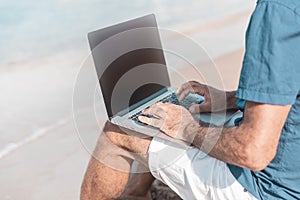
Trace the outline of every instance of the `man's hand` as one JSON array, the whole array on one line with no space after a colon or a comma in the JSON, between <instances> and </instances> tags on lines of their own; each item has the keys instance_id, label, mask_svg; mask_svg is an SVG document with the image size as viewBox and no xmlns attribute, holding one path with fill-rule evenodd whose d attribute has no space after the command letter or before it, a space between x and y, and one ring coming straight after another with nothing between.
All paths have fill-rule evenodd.
<instances>
[{"instance_id":1,"label":"man's hand","mask_svg":"<svg viewBox=\"0 0 300 200\"><path fill-rule=\"evenodd\" d=\"M179 95L179 100L182 101L189 93L198 94L202 96L204 96L205 100L204 103L192 105L189 109L191 113L210 112L216 112L223 111L227 109L231 109L236 108L235 105L236 100L235 96L235 92L227 92L219 90L207 85L204 85L198 82L194 81L190 81L186 83L185 83L178 89L176 93Z\"/></svg>"},{"instance_id":2,"label":"man's hand","mask_svg":"<svg viewBox=\"0 0 300 200\"><path fill-rule=\"evenodd\" d=\"M189 111L184 108L184 107L169 103L161 103L161 102L151 106L147 109L143 111L143 114L148 115L152 115L152 118L141 116L139 118L140 121L147 124L158 128L162 131L169 136L173 138L182 140L186 142L192 142L194 137L193 134L197 132L199 124L193 117Z\"/></svg>"}]
</instances>

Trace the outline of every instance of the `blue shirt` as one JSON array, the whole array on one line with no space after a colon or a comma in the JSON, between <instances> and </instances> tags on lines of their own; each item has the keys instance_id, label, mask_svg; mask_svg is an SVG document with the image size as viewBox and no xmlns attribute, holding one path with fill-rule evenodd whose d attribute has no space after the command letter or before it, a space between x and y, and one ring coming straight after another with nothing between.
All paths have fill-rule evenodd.
<instances>
[{"instance_id":1,"label":"blue shirt","mask_svg":"<svg viewBox=\"0 0 300 200\"><path fill-rule=\"evenodd\" d=\"M244 109L246 101L279 105L292 105L291 110L283 127L276 155L272 161L264 170L257 172L231 165L229 167L232 173L241 184L252 194L257 198L265 200L274 199L300 199L300 0L258 0L256 8L252 16L247 30L246 39L246 51L243 63L238 90L236 96L240 99L236 104L242 109Z\"/></svg>"}]
</instances>

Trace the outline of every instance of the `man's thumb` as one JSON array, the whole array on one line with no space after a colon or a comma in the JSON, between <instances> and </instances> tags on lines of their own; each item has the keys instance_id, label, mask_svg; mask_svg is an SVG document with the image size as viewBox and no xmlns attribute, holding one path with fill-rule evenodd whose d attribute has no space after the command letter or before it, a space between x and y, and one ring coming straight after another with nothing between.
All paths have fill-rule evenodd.
<instances>
[{"instance_id":1,"label":"man's thumb","mask_svg":"<svg viewBox=\"0 0 300 200\"><path fill-rule=\"evenodd\" d=\"M189 109L190 112L195 114L203 112L210 112L210 108L208 103L203 103L199 104L196 104L192 105Z\"/></svg>"}]
</instances>

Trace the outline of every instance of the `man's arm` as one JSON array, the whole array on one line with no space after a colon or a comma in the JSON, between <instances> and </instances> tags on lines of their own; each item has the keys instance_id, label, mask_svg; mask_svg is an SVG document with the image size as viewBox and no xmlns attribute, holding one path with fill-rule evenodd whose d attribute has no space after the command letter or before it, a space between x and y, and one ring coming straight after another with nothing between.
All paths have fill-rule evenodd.
<instances>
[{"instance_id":1,"label":"man's arm","mask_svg":"<svg viewBox=\"0 0 300 200\"><path fill-rule=\"evenodd\" d=\"M247 102L244 114L244 119L239 126L230 128L208 127L201 126L197 121L195 121L188 111L180 106L168 103L162 104L163 103L155 104L143 112L146 114L150 114L158 117L156 118L138 117L143 122L158 127L165 133L171 137L183 140L191 143L203 151L216 158L225 162L239 166L248 168L252 170L257 171L264 169L275 156L281 132L291 106L286 106L262 104L251 102Z\"/></svg>"},{"instance_id":2,"label":"man's arm","mask_svg":"<svg viewBox=\"0 0 300 200\"><path fill-rule=\"evenodd\" d=\"M238 110L238 106L237 108L236 103L238 99L236 97L236 91L227 91L226 94L226 106L227 110Z\"/></svg>"},{"instance_id":3,"label":"man's arm","mask_svg":"<svg viewBox=\"0 0 300 200\"><path fill-rule=\"evenodd\" d=\"M225 162L239 166L248 168L252 170L257 171L264 169L272 160L276 154L277 147L282 129L288 114L291 106L285 106L262 104L250 102L247 102L245 110L243 122L238 127L222 128L215 128L199 127L192 143L203 151L216 158Z\"/></svg>"}]
</instances>

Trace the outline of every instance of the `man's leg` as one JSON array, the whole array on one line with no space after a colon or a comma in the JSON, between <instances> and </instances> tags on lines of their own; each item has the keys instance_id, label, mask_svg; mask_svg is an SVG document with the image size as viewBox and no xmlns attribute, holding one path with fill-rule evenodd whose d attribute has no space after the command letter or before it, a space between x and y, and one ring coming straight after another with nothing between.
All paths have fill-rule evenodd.
<instances>
[{"instance_id":1,"label":"man's leg","mask_svg":"<svg viewBox=\"0 0 300 200\"><path fill-rule=\"evenodd\" d=\"M137 159L143 163L147 163L146 155L151 141L151 139L144 139L123 134L123 131L111 124L107 124L104 130L105 133L100 136L95 150L93 156L90 161L87 171L85 175L81 190L81 200L97 200L116 199L122 196L145 196L154 179L150 173L133 175L128 184L128 189L125 190L130 174L130 168L133 160ZM130 199L139 199L133 197Z\"/></svg>"},{"instance_id":2,"label":"man's leg","mask_svg":"<svg viewBox=\"0 0 300 200\"><path fill-rule=\"evenodd\" d=\"M150 196L149 190L151 186L155 179L150 172L146 172L142 173L134 173L130 178L122 195L123 196L131 196L148 197L145 199L151 199Z\"/></svg>"},{"instance_id":3,"label":"man's leg","mask_svg":"<svg viewBox=\"0 0 300 200\"><path fill-rule=\"evenodd\" d=\"M149 150L149 167L153 176L166 184L183 199L219 200L220 199L245 200L256 200L253 196L243 188L231 173L226 163L211 157L194 147L181 145L176 145L169 141L158 138L154 138L151 143Z\"/></svg>"},{"instance_id":4,"label":"man's leg","mask_svg":"<svg viewBox=\"0 0 300 200\"><path fill-rule=\"evenodd\" d=\"M83 189L82 200L93 199L113 199L119 197L125 189L126 183L129 177L129 171L132 160L137 160L141 163L148 164L148 154L149 156L149 166L152 175L166 184L183 199L243 199L254 200L255 198L243 188L233 176L230 171L226 163L220 161L207 155L198 149L185 144L180 144L176 142L158 138L145 139L133 136L132 135L139 134L126 131L129 135L126 134L116 126L106 125L105 132L105 138L118 147L118 151L116 151L98 146L95 151L96 155L100 155L100 160L104 161L100 168L96 168L97 172L96 174L93 167L88 171L86 177L87 181L83 185ZM117 156L110 157L112 154Z\"/></svg>"}]
</instances>

